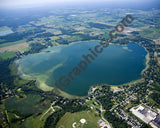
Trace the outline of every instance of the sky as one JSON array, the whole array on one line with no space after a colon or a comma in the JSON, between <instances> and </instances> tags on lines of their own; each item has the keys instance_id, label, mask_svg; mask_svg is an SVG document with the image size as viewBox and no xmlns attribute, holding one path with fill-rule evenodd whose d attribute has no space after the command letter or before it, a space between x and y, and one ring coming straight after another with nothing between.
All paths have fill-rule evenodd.
<instances>
[{"instance_id":1,"label":"sky","mask_svg":"<svg viewBox=\"0 0 160 128\"><path fill-rule=\"evenodd\" d=\"M144 3L144 6L146 2L155 2L160 0L0 0L0 7L7 8L22 7L22 8L24 7L33 6L37 6L45 4L49 4L53 3L51 4L62 3L62 4L69 3L76 3L80 2L83 3L90 3L88 2L92 3L96 2L100 3L105 2L105 3L110 2L111 4L111 2L115 4L119 3L123 3L121 2L125 3L125 2L138 4L139 2Z\"/></svg>"}]
</instances>

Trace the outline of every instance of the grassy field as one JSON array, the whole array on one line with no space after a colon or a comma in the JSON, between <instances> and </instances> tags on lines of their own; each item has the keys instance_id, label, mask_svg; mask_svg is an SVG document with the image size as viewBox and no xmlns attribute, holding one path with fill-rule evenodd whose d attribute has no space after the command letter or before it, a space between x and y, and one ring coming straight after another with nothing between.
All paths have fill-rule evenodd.
<instances>
[{"instance_id":1,"label":"grassy field","mask_svg":"<svg viewBox=\"0 0 160 128\"><path fill-rule=\"evenodd\" d=\"M13 51L9 52L5 52L0 54L0 58L4 59L2 60L9 59L15 57L15 52Z\"/></svg>"},{"instance_id":2,"label":"grassy field","mask_svg":"<svg viewBox=\"0 0 160 128\"><path fill-rule=\"evenodd\" d=\"M24 121L23 123L23 127L26 128L30 127L31 128L43 128L45 123L45 121L47 118L51 113L51 112L48 113L44 116L42 120L39 119L41 118L42 114L40 114L40 115L35 117L31 116Z\"/></svg>"},{"instance_id":3,"label":"grassy field","mask_svg":"<svg viewBox=\"0 0 160 128\"><path fill-rule=\"evenodd\" d=\"M24 48L17 50L21 52L28 51L32 48L28 47L26 47Z\"/></svg>"},{"instance_id":4,"label":"grassy field","mask_svg":"<svg viewBox=\"0 0 160 128\"><path fill-rule=\"evenodd\" d=\"M18 40L20 41L10 42L2 44L0 44L0 48L1 48L14 45L22 43L26 43L25 42L24 40Z\"/></svg>"},{"instance_id":5,"label":"grassy field","mask_svg":"<svg viewBox=\"0 0 160 128\"><path fill-rule=\"evenodd\" d=\"M45 119L40 121L40 119L42 115L36 116L37 117L31 116L29 117L24 120L22 120L24 121L20 123L18 122L11 122L10 127L11 128L43 128L44 126L45 121L50 114L51 113L47 113L45 117L43 118ZM8 112L9 118L10 119L13 117L14 120L15 118L15 114L12 114L12 115L9 113ZM18 118L19 117L16 118L17 120ZM12 120L8 120L10 121Z\"/></svg>"},{"instance_id":6,"label":"grassy field","mask_svg":"<svg viewBox=\"0 0 160 128\"><path fill-rule=\"evenodd\" d=\"M59 37L57 36L53 36L49 38L54 41L55 40L59 39Z\"/></svg>"},{"instance_id":7,"label":"grassy field","mask_svg":"<svg viewBox=\"0 0 160 128\"><path fill-rule=\"evenodd\" d=\"M83 112L71 113L67 112L60 120L57 124L56 128L72 128L72 125L75 121L76 123L75 127L76 126L78 125L80 126L75 128L99 128L97 121L101 118L97 116L94 116L96 115L92 112L82 111ZM80 121L82 118L86 120L86 122L83 126L80 122Z\"/></svg>"}]
</instances>

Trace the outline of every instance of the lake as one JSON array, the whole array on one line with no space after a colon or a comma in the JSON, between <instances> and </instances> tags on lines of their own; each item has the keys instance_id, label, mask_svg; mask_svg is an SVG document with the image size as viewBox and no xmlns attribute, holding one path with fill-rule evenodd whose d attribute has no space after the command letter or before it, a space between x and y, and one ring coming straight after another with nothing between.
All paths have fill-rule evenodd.
<instances>
[{"instance_id":1,"label":"lake","mask_svg":"<svg viewBox=\"0 0 160 128\"><path fill-rule=\"evenodd\" d=\"M84 72L82 69L80 74L76 76L74 74L74 80L72 80L68 86L62 87L64 91L70 94L80 96L84 96L88 94L88 91L91 85L106 83L110 85L118 85L122 84L141 78L141 74L142 70L146 67L146 57L147 53L144 48L137 44L133 43L127 43L129 44L124 46L120 45L111 44L106 48L104 48L102 53L97 54L97 57L95 57L95 60L91 60L91 63L89 63ZM81 56L84 55L90 54L89 48L94 49L95 46L99 44L99 41L88 41L84 42L78 42L63 46L56 46L43 50L39 53L27 55L16 62L19 66L18 71L19 75L24 79L36 79L38 84L40 88L44 88L48 86L52 87L56 87L55 82L59 83L59 78L63 76L67 77L69 72L71 72L77 65L81 61L85 59Z\"/></svg>"}]
</instances>

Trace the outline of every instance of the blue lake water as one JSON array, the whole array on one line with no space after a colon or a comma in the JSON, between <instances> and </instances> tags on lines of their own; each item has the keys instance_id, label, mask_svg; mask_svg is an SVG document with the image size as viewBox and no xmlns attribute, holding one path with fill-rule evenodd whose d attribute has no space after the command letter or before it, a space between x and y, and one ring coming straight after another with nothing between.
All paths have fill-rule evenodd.
<instances>
[{"instance_id":1,"label":"blue lake water","mask_svg":"<svg viewBox=\"0 0 160 128\"><path fill-rule=\"evenodd\" d=\"M85 61L82 55L92 54L88 49L90 48L94 51L95 45L99 45L99 41L88 41L84 42L79 42L64 46L59 46L48 48L39 53L28 55L24 57L18 61L19 65L19 72L21 72L21 77L27 79L36 79L39 84L44 84L41 86L49 85L47 86L55 87L55 82L56 82L62 87L64 91L70 94L75 95L82 96L87 95L89 89L91 85L106 83L112 85L118 85L132 81L141 78L141 71L145 68L145 64L146 58L147 53L144 48L134 43L130 43L126 46L116 45L110 44L107 48L103 48L103 53L97 53L97 57L94 56L94 60L90 59L91 63L87 63L87 66L84 72L78 65L82 60ZM60 85L59 80L62 76L66 76L65 77L62 82L65 83L67 79L70 79L70 83L66 88ZM78 67L81 72L77 75L75 75L75 71L73 74L73 68ZM67 75L72 71L72 76L73 80L70 78L72 77Z\"/></svg>"},{"instance_id":2,"label":"blue lake water","mask_svg":"<svg viewBox=\"0 0 160 128\"><path fill-rule=\"evenodd\" d=\"M13 33L13 31L11 30L6 30L4 31L0 31L0 36L2 36Z\"/></svg>"}]
</instances>

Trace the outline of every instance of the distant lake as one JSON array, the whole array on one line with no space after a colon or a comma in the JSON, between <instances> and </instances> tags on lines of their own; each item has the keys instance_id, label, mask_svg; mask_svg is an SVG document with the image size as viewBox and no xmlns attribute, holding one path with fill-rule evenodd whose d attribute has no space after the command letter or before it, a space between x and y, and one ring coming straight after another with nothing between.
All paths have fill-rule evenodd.
<instances>
[{"instance_id":1,"label":"distant lake","mask_svg":"<svg viewBox=\"0 0 160 128\"><path fill-rule=\"evenodd\" d=\"M74 76L74 80L72 80L69 86L63 88L65 92L73 95L82 96L87 95L89 89L91 85L106 83L112 85L118 85L132 81L141 78L141 72L145 67L146 57L147 53L144 48L137 44L133 43L129 43L125 46L111 44L109 47L105 48L102 53L96 54L99 56L94 59L91 64L89 64L85 71L82 71L79 76ZM68 73L71 72L74 67L76 67L79 62L84 59L82 55L90 54L89 48L94 49L95 46L99 44L99 41L87 41L85 42L78 42L63 46L57 46L46 49L39 53L28 55L17 61L19 65L19 72L22 78L27 79L36 79L38 83L42 86L49 85L47 86L55 87L54 83L59 81L60 76L67 76Z\"/></svg>"},{"instance_id":2,"label":"distant lake","mask_svg":"<svg viewBox=\"0 0 160 128\"><path fill-rule=\"evenodd\" d=\"M0 36L2 36L13 33L13 31L11 30L3 30L5 31L0 31Z\"/></svg>"}]
</instances>

